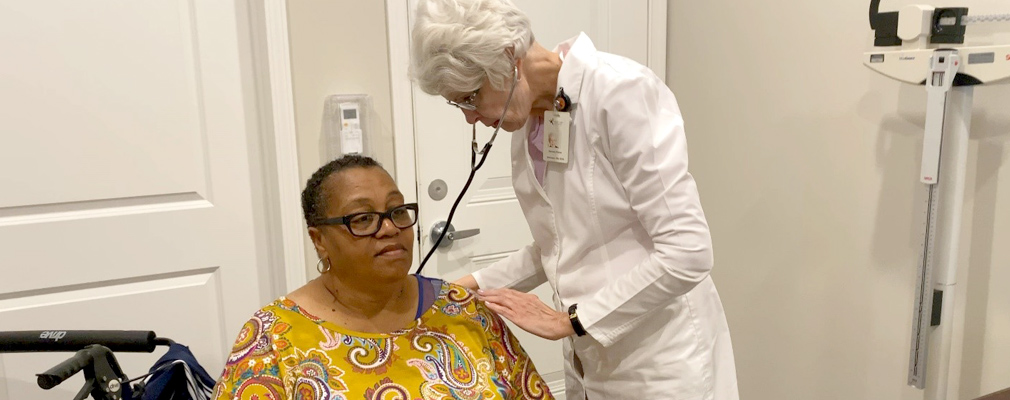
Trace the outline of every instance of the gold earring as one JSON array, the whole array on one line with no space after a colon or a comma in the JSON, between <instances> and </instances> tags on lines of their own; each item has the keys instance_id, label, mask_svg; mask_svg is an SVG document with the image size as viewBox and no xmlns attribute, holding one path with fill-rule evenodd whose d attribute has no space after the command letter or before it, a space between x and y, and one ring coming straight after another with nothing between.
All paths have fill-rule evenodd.
<instances>
[{"instance_id":1,"label":"gold earring","mask_svg":"<svg viewBox=\"0 0 1010 400\"><path fill-rule=\"evenodd\" d=\"M324 259L325 258L321 258L317 261L316 267L317 271L321 274L328 272L331 268L330 262L328 258L326 258L325 257L326 263L326 265L324 269L321 265Z\"/></svg>"}]
</instances>

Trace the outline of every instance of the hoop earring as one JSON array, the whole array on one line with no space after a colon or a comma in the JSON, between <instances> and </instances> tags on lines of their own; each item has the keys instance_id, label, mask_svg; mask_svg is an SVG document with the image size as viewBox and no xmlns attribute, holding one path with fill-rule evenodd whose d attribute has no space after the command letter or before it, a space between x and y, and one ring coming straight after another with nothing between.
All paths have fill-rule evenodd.
<instances>
[{"instance_id":1,"label":"hoop earring","mask_svg":"<svg viewBox=\"0 0 1010 400\"><path fill-rule=\"evenodd\" d=\"M325 274L327 272L331 269L331 265L329 259L325 257L326 263L326 265L324 269L321 265L324 259L325 258L320 258L317 262L316 267L317 271L321 274Z\"/></svg>"}]
</instances>

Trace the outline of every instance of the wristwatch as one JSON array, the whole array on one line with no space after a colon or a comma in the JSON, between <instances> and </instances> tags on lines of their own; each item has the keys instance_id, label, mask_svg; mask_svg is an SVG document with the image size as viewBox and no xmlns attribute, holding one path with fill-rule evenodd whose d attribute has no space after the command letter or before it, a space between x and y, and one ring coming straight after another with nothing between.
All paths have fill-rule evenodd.
<instances>
[{"instance_id":1,"label":"wristwatch","mask_svg":"<svg viewBox=\"0 0 1010 400\"><path fill-rule=\"evenodd\" d=\"M576 335L580 337L586 335L586 332L578 317L577 312L577 304L572 304L568 310L569 319L574 331L575 331Z\"/></svg>"}]
</instances>

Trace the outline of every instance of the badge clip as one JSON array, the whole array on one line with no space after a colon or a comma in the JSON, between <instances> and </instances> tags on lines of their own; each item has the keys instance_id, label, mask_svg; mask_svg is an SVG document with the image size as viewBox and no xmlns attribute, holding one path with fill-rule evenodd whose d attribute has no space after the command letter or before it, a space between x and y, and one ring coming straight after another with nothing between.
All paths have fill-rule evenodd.
<instances>
[{"instance_id":1,"label":"badge clip","mask_svg":"<svg viewBox=\"0 0 1010 400\"><path fill-rule=\"evenodd\" d=\"M563 88L560 88L558 93L554 101L554 106L556 111L565 112L569 111L571 107L571 101L568 95L566 95Z\"/></svg>"}]
</instances>

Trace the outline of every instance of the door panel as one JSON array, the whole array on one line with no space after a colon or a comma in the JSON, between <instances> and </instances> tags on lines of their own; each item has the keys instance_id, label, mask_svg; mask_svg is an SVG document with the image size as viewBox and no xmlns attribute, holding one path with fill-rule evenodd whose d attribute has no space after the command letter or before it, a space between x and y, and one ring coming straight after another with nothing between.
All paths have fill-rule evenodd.
<instances>
[{"instance_id":1,"label":"door panel","mask_svg":"<svg viewBox=\"0 0 1010 400\"><path fill-rule=\"evenodd\" d=\"M106 5L68 1L32 2L9 2L3 5L0 27L0 50L4 56L0 91L3 95L2 120L14 123L4 129L18 136L17 145L0 148L0 167L19 173L5 175L5 183L11 184L0 198L0 204L8 214L12 207L158 195L168 193L205 192L203 134L193 48L195 33L188 17L191 11L187 2L142 2L131 5Z\"/></svg>"},{"instance_id":2,"label":"door panel","mask_svg":"<svg viewBox=\"0 0 1010 400\"><path fill-rule=\"evenodd\" d=\"M193 349L209 355L199 360L206 366L220 365L220 357L208 358L212 355L224 354L231 348L217 341L205 342L203 336L222 337L225 328L222 308L207 306L219 303L217 286L221 283L217 269L207 269L186 275L171 277L156 277L147 280L126 282L97 286L89 285L79 288L62 288L35 295L29 295L2 301L3 330L34 330L72 326L76 329L121 329L152 330L182 343L199 346ZM43 391L37 386L34 374L44 371L69 357L71 353L20 353L3 355L0 367L7 379L7 396L11 399L33 399L48 398L65 400L71 398L85 382L81 373L50 391ZM117 359L130 378L139 376L149 368L163 352L163 347L153 354L135 353L116 353ZM58 319L41 323L40 316L50 316ZM221 371L216 369L207 371L214 375Z\"/></svg>"},{"instance_id":3,"label":"door panel","mask_svg":"<svg viewBox=\"0 0 1010 400\"><path fill-rule=\"evenodd\" d=\"M4 123L0 137L0 279L0 330L97 329L149 329L191 347L200 362L216 377L238 330L267 294L257 266L247 137L251 134L242 77L252 67L240 56L239 13L234 2L160 1L49 1L0 3L0 115ZM0 354L0 399L70 399L84 381L79 377L47 392L35 386L35 376L71 354ZM165 351L162 347L153 354L117 354L128 377L140 376Z\"/></svg>"},{"instance_id":4,"label":"door panel","mask_svg":"<svg viewBox=\"0 0 1010 400\"><path fill-rule=\"evenodd\" d=\"M453 225L456 230L481 229L477 236L455 241L450 247L437 250L425 268L426 274L453 280L490 265L533 241L511 185L510 143L512 133L501 131L483 167L478 173L455 215ZM416 158L420 208L421 252L425 255L432 243L431 227L444 220L469 174L471 126L466 123L460 111L446 104L443 98L425 94L415 87L413 92L416 144ZM649 9L647 1L626 2L613 0L579 1L552 1L514 0L515 4L530 16L537 41L548 49L585 31L599 50L620 54L647 64L649 36ZM555 393L563 389L563 361L560 342L547 341L524 332L510 325ZM433 200L428 194L429 184L440 179L447 183L448 194L443 200ZM534 290L546 304L553 304L552 289L546 284ZM493 130L478 124L477 135L480 147L488 140ZM416 2L412 0L409 5L412 11ZM664 77L665 70L657 74Z\"/></svg>"}]
</instances>

